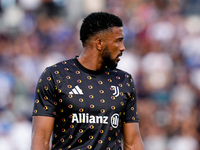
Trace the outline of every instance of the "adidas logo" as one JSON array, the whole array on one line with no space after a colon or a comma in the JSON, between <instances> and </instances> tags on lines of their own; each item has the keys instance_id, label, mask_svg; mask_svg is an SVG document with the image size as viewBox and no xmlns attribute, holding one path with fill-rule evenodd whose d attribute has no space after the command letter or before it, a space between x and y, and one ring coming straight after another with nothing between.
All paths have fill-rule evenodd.
<instances>
[{"instance_id":1,"label":"adidas logo","mask_svg":"<svg viewBox=\"0 0 200 150\"><path fill-rule=\"evenodd\" d=\"M68 93L71 94L83 95L83 93L79 86L77 85L76 84L75 88L71 89L73 90Z\"/></svg>"}]
</instances>

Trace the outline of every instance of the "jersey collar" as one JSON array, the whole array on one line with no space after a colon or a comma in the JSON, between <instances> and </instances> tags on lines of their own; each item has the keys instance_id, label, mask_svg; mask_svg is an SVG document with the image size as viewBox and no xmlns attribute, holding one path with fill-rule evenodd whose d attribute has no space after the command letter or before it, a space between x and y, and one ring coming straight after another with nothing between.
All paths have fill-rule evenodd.
<instances>
[{"instance_id":1,"label":"jersey collar","mask_svg":"<svg viewBox=\"0 0 200 150\"><path fill-rule=\"evenodd\" d=\"M77 58L79 56L76 56L74 60L75 63L78 68L83 71L89 74L98 75L105 73L105 69L104 69L100 71L96 71L90 70L86 68L79 62Z\"/></svg>"}]
</instances>

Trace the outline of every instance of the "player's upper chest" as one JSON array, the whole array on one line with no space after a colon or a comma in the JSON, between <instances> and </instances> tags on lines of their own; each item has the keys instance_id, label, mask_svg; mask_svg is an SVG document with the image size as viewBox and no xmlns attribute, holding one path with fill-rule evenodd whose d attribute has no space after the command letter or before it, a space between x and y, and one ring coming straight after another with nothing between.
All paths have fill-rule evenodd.
<instances>
[{"instance_id":1,"label":"player's upper chest","mask_svg":"<svg viewBox=\"0 0 200 150\"><path fill-rule=\"evenodd\" d=\"M103 74L99 75L94 75L88 74L80 70L73 69L73 70L67 72L61 76L58 77L56 87L60 98L62 98L65 103L71 105L69 106L74 106L78 105L79 107L78 108L83 105L84 105L85 108L86 104L88 104L87 106L91 108L95 107L97 108L98 107L102 108L102 106L107 107L113 107L110 109L122 108L125 104L127 99L128 85L129 83L124 79L126 78L115 73L106 71Z\"/></svg>"}]
</instances>

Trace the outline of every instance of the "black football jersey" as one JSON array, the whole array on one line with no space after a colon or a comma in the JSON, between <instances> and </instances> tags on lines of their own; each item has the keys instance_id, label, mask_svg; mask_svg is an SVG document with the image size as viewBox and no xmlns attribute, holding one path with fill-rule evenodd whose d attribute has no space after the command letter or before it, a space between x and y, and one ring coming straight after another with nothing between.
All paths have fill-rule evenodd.
<instances>
[{"instance_id":1,"label":"black football jersey","mask_svg":"<svg viewBox=\"0 0 200 150\"><path fill-rule=\"evenodd\" d=\"M122 127L124 123L137 122L139 121L136 105L136 96L133 79L130 74L127 73L118 69L110 70L108 67L101 71L92 71L83 67L76 58L68 60L58 63L50 67L47 67L41 76L37 85L33 112L33 116L45 116L54 117L55 119L52 141L52 150L64 150L68 149L77 150L84 150L88 149L101 150L121 150Z\"/></svg>"}]
</instances>

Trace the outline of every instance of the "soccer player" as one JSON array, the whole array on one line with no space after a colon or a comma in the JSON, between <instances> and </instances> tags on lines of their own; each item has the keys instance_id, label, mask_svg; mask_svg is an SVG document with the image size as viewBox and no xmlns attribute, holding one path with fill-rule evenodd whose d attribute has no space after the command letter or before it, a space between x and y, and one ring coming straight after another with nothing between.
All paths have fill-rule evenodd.
<instances>
[{"instance_id":1,"label":"soccer player","mask_svg":"<svg viewBox=\"0 0 200 150\"><path fill-rule=\"evenodd\" d=\"M83 21L80 31L80 40L82 41L83 49L82 53L75 58L58 63L45 69L40 78L36 90L36 95L33 112L32 150L67 150L65 149L80 150L92 149L95 150L120 150L124 148L126 150L144 150L139 128L139 120L136 105L136 94L133 79L129 73L116 69L117 64L125 48L123 42L124 37L122 20L115 15L104 12L97 12L89 14ZM51 134L53 139L50 144Z\"/></svg>"}]
</instances>

